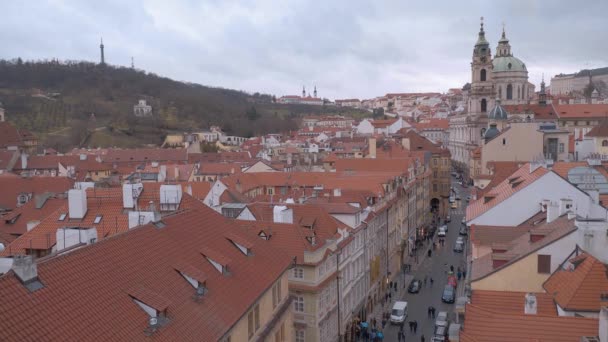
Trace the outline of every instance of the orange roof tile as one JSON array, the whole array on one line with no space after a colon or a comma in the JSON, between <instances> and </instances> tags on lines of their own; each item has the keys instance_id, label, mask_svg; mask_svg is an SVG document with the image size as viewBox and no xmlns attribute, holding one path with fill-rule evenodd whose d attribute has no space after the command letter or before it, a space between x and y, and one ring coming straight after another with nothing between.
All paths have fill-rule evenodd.
<instances>
[{"instance_id":1,"label":"orange roof tile","mask_svg":"<svg viewBox=\"0 0 608 342\"><path fill-rule=\"evenodd\" d=\"M288 256L267 242L245 231L201 203L195 203L195 207L173 216L163 218L166 227L158 228L152 224L145 225L88 246L47 258L39 259L37 264L38 278L44 287L33 293L29 292L11 270L0 278L0 340L7 341L77 340L124 341L187 341L191 340L210 341L221 340L250 309L288 269L292 261ZM189 265L207 276L205 286L207 290L200 300L195 300L196 289L175 269L176 265ZM212 247L231 260L229 275L221 274L199 254L203 247ZM150 316L133 301L133 296L158 309L166 309L168 321L153 332L147 331ZM247 256L226 239L224 234L234 232L247 238L253 243L252 254ZM189 277L188 270L183 270Z\"/></svg>"},{"instance_id":2,"label":"orange roof tile","mask_svg":"<svg viewBox=\"0 0 608 342\"><path fill-rule=\"evenodd\" d=\"M462 340L474 341L511 342L568 342L579 341L582 336L597 336L598 330L598 319L577 317L559 317L540 315L531 315L506 313L499 309L490 310L468 303L465 308L466 314L464 326L460 335Z\"/></svg>"},{"instance_id":3,"label":"orange roof tile","mask_svg":"<svg viewBox=\"0 0 608 342\"><path fill-rule=\"evenodd\" d=\"M471 298L471 303L477 307L483 308L489 310L499 310L508 314L524 314L525 298L526 292L502 291L480 290L473 290ZM537 314L545 316L557 316L557 310L552 295L541 292L539 293L534 293L537 300Z\"/></svg>"},{"instance_id":4,"label":"orange roof tile","mask_svg":"<svg viewBox=\"0 0 608 342\"><path fill-rule=\"evenodd\" d=\"M600 295L608 293L608 265L604 264L589 254L584 253L578 256L577 260L572 266L573 269L564 270L560 269L553 273L550 277L543 285L544 289L549 293L555 295L555 300L564 310L573 311L599 311L601 307L606 305L606 302L602 302Z\"/></svg>"},{"instance_id":5,"label":"orange roof tile","mask_svg":"<svg viewBox=\"0 0 608 342\"><path fill-rule=\"evenodd\" d=\"M608 114L608 104L556 104L552 107L554 107L560 119L568 119L605 118Z\"/></svg>"},{"instance_id":6,"label":"orange roof tile","mask_svg":"<svg viewBox=\"0 0 608 342\"><path fill-rule=\"evenodd\" d=\"M488 191L482 196L471 203L466 210L466 220L471 221L499 204L514 194L540 178L550 171L542 167L540 167L531 172L529 163L527 163L521 167L507 179L503 180L500 184ZM508 180L515 177L519 177L522 182L512 183ZM517 183L520 185L514 186Z\"/></svg>"},{"instance_id":7,"label":"orange roof tile","mask_svg":"<svg viewBox=\"0 0 608 342\"><path fill-rule=\"evenodd\" d=\"M46 192L57 193L63 193L73 187L74 181L70 179L62 177L42 177L38 176L34 177L21 177L10 174L0 175L0 199L0 207L12 209L17 207L17 196L20 194L33 194L32 196Z\"/></svg>"}]
</instances>

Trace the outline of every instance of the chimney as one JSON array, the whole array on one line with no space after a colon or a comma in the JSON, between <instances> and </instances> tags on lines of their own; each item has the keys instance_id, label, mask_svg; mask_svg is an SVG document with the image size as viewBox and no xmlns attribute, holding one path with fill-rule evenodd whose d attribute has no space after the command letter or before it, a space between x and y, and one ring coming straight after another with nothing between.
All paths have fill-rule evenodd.
<instances>
[{"instance_id":1,"label":"chimney","mask_svg":"<svg viewBox=\"0 0 608 342\"><path fill-rule=\"evenodd\" d=\"M18 278L23 284L27 284L38 279L37 271L37 267L31 255L16 255L13 259L12 269Z\"/></svg>"},{"instance_id":2,"label":"chimney","mask_svg":"<svg viewBox=\"0 0 608 342\"><path fill-rule=\"evenodd\" d=\"M546 212L547 210L548 205L550 204L550 200L546 199L543 199L541 202L541 210L542 212Z\"/></svg>"},{"instance_id":3,"label":"chimney","mask_svg":"<svg viewBox=\"0 0 608 342\"><path fill-rule=\"evenodd\" d=\"M524 313L527 315L536 315L537 313L537 303L536 296L532 293L527 293L525 296L525 304Z\"/></svg>"},{"instance_id":4,"label":"chimney","mask_svg":"<svg viewBox=\"0 0 608 342\"><path fill-rule=\"evenodd\" d=\"M562 198L559 203L559 216L561 216L565 214L569 211L573 211L572 209L573 205L573 201L572 199L568 199Z\"/></svg>"},{"instance_id":5,"label":"chimney","mask_svg":"<svg viewBox=\"0 0 608 342\"><path fill-rule=\"evenodd\" d=\"M550 202L547 207L547 211L546 220L547 223L550 223L559 217L559 209L558 204Z\"/></svg>"},{"instance_id":6,"label":"chimney","mask_svg":"<svg viewBox=\"0 0 608 342\"><path fill-rule=\"evenodd\" d=\"M87 160L87 155L85 154L81 154L80 153L79 158L81 161Z\"/></svg>"},{"instance_id":7,"label":"chimney","mask_svg":"<svg viewBox=\"0 0 608 342\"><path fill-rule=\"evenodd\" d=\"M78 189L70 189L68 193L68 197L69 215L70 219L83 219L87 212L87 199L86 190Z\"/></svg>"},{"instance_id":8,"label":"chimney","mask_svg":"<svg viewBox=\"0 0 608 342\"><path fill-rule=\"evenodd\" d=\"M28 157L27 154L23 153L21 153L21 167L22 169L26 169L27 167L27 161Z\"/></svg>"},{"instance_id":9,"label":"chimney","mask_svg":"<svg viewBox=\"0 0 608 342\"><path fill-rule=\"evenodd\" d=\"M368 141L368 157L374 159L376 158L376 139L374 138L369 138Z\"/></svg>"},{"instance_id":10,"label":"chimney","mask_svg":"<svg viewBox=\"0 0 608 342\"><path fill-rule=\"evenodd\" d=\"M410 149L410 139L408 138L403 138L402 141L402 146L409 151Z\"/></svg>"},{"instance_id":11,"label":"chimney","mask_svg":"<svg viewBox=\"0 0 608 342\"><path fill-rule=\"evenodd\" d=\"M603 306L600 310L598 331L599 331L598 335L600 342L608 342L608 306Z\"/></svg>"}]
</instances>

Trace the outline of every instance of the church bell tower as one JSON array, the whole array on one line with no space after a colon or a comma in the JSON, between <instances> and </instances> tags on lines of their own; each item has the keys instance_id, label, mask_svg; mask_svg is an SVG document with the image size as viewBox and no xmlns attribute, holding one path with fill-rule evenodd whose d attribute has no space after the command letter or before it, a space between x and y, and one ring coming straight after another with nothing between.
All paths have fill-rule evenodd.
<instances>
[{"instance_id":1,"label":"church bell tower","mask_svg":"<svg viewBox=\"0 0 608 342\"><path fill-rule=\"evenodd\" d=\"M492 70L493 68L491 50L485 36L483 17L481 17L480 29L477 41L474 47L473 56L471 66L471 90L469 98L468 109L469 115L477 116L486 114L494 105L495 92L492 81Z\"/></svg>"}]
</instances>

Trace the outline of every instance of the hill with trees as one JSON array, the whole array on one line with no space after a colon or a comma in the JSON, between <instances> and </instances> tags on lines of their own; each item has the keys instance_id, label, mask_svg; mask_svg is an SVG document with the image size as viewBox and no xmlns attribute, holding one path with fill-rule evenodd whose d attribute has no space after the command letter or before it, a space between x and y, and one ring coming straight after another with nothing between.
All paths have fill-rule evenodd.
<instances>
[{"instance_id":1,"label":"hill with trees","mask_svg":"<svg viewBox=\"0 0 608 342\"><path fill-rule=\"evenodd\" d=\"M79 61L23 61L19 58L12 60L0 60L0 99L7 113L8 120L37 134L45 146L64 150L83 144L90 147L105 146L135 147L150 144L160 144L167 133L207 129L213 125L220 126L228 134L247 137L270 132L280 132L296 128L300 116L314 114L349 114L354 110L328 106L290 105L278 104L273 95L245 92L177 81L137 69ZM133 113L133 107L142 98L153 108L152 117L138 118ZM366 113L356 112L357 117Z\"/></svg>"}]
</instances>

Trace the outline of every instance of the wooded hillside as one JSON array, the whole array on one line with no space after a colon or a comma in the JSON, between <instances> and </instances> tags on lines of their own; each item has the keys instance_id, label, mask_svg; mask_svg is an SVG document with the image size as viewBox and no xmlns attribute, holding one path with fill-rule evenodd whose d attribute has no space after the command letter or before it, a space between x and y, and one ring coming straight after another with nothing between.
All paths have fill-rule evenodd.
<instances>
[{"instance_id":1,"label":"wooded hillside","mask_svg":"<svg viewBox=\"0 0 608 342\"><path fill-rule=\"evenodd\" d=\"M270 132L278 132L296 128L298 116L320 113L336 114L347 110L330 106L282 105L275 103L273 95L249 94L239 91L176 81L137 69L96 64L82 61L59 62L55 61L26 61L16 60L0 60L0 99L7 113L8 120L39 135L48 146L63 149L70 148L78 144L86 134L87 130L95 132L93 138L86 144L95 146L136 146L146 144L159 144L168 132L189 131L208 128L212 125L221 126L229 135L250 136ZM153 116L149 118L136 118L133 114L133 107L142 98L153 108ZM91 119L93 113L95 120Z\"/></svg>"}]
</instances>

